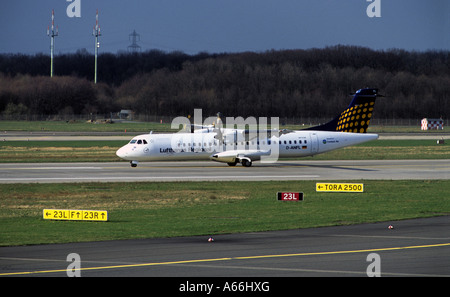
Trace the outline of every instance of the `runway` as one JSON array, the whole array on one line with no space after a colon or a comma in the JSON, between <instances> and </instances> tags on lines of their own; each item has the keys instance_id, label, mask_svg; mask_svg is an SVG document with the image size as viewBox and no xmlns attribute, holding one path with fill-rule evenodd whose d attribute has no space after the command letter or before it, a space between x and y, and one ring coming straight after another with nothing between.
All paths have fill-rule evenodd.
<instances>
[{"instance_id":1,"label":"runway","mask_svg":"<svg viewBox=\"0 0 450 297\"><path fill-rule=\"evenodd\" d=\"M197 162L142 162L135 168L131 168L128 162L100 163L0 163L0 183L53 183L76 182L127 182L150 181L154 182L177 181L258 181L303 180L392 180L409 179L413 180L436 179L450 179L450 159L442 160L370 160L348 161L280 161L276 163L266 163L254 162L253 166L248 168L240 166L230 167L225 164L217 163L211 161Z\"/></svg>"},{"instance_id":2,"label":"runway","mask_svg":"<svg viewBox=\"0 0 450 297\"><path fill-rule=\"evenodd\" d=\"M0 247L0 276L67 276L66 270L73 260L66 261L69 253L77 253L80 258L80 277L97 276L203 277L281 277L304 276L367 276L367 272L379 272L381 276L427 276L450 277L450 216L439 217L359 225L251 233L223 235L214 236L214 242L208 242L208 236L79 243L12 247ZM394 229L387 229L388 224L393 224Z\"/></svg>"}]
</instances>

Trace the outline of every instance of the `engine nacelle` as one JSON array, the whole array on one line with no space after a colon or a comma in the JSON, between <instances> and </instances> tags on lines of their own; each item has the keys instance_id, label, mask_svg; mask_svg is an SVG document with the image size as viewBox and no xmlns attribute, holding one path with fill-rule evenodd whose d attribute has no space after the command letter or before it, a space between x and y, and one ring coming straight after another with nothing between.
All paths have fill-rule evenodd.
<instances>
[{"instance_id":1,"label":"engine nacelle","mask_svg":"<svg viewBox=\"0 0 450 297\"><path fill-rule=\"evenodd\" d=\"M237 163L241 163L242 165L246 167L250 167L252 164L252 158L249 158L251 157L244 155L250 152L249 151L241 150L243 151L237 150L233 150L235 151L228 151L217 153L214 154L210 156L210 159L217 162L221 162L226 163L231 166L235 166ZM256 156L255 159L259 159L259 156Z\"/></svg>"},{"instance_id":2,"label":"engine nacelle","mask_svg":"<svg viewBox=\"0 0 450 297\"><path fill-rule=\"evenodd\" d=\"M216 153L210 156L210 159L217 162L228 163L237 163L237 156L236 152L226 151L224 152Z\"/></svg>"}]
</instances>

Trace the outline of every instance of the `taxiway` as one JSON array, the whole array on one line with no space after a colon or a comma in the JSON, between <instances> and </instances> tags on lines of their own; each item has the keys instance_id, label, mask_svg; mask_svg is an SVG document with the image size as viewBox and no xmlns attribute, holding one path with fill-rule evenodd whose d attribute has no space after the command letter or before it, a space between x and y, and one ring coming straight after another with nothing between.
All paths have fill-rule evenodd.
<instances>
[{"instance_id":1,"label":"taxiway","mask_svg":"<svg viewBox=\"0 0 450 297\"><path fill-rule=\"evenodd\" d=\"M370 265L375 262L371 256L378 255L378 271L381 276L427 276L450 277L450 216L438 217L379 223L292 230L222 235L214 236L214 242L208 242L208 236L113 241L10 247L0 247L0 276L67 276L67 268L72 262L66 258L71 253L77 253L80 258L80 276L139 276L162 277L279 277L306 276L366 276L374 271ZM394 229L386 228L393 223ZM161 284L159 279L155 284Z\"/></svg>"}]
</instances>

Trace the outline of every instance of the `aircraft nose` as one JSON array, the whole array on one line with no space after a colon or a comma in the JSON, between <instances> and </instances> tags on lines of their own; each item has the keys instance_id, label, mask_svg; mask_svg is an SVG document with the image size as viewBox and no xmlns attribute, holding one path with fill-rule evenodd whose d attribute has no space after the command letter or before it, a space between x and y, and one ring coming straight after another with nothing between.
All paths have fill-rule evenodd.
<instances>
[{"instance_id":1,"label":"aircraft nose","mask_svg":"<svg viewBox=\"0 0 450 297\"><path fill-rule=\"evenodd\" d=\"M120 148L116 151L116 155L120 158L123 158L127 156L125 155L127 155L125 146L124 146Z\"/></svg>"}]
</instances>

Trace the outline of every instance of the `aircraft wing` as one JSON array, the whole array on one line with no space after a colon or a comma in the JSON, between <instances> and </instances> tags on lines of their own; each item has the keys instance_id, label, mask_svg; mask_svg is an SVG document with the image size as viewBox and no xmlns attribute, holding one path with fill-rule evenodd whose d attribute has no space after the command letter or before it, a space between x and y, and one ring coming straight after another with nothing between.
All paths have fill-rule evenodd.
<instances>
[{"instance_id":1,"label":"aircraft wing","mask_svg":"<svg viewBox=\"0 0 450 297\"><path fill-rule=\"evenodd\" d=\"M260 129L256 130L243 130L241 133L247 137L246 140L251 140L257 137L260 137L260 134L262 134L266 137L263 138L269 138L273 136L280 137L281 135L290 133L294 132L293 130L285 129Z\"/></svg>"},{"instance_id":2,"label":"aircraft wing","mask_svg":"<svg viewBox=\"0 0 450 297\"><path fill-rule=\"evenodd\" d=\"M217 129L217 128L210 132L216 133L215 138L219 140L223 143L223 142L228 143L233 143L249 141L257 138L261 139L265 139L270 138L273 136L280 137L281 135L290 133L295 131L284 129L280 130L276 129L228 129L230 128L222 129Z\"/></svg>"}]
</instances>

